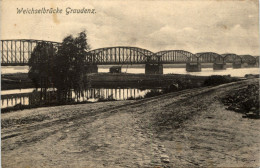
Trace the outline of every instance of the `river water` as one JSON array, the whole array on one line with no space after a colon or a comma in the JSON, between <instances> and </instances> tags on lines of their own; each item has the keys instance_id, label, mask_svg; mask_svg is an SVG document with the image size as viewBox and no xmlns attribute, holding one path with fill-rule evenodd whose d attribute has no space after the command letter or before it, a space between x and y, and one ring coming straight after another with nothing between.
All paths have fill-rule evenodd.
<instances>
[{"instance_id":1,"label":"river water","mask_svg":"<svg viewBox=\"0 0 260 168\"><path fill-rule=\"evenodd\" d=\"M201 76L220 75L230 75L236 77L244 77L246 73L247 74L259 74L260 70L259 68L255 67L253 68L242 68L238 69L228 68L225 70L213 70L213 68L202 68L202 71L200 72L186 72L186 69L184 68L163 68L164 75L165 74L187 74ZM29 68L28 67L28 66L8 66L4 67L1 67L1 74L16 73L28 73ZM125 73L143 74L145 73L145 69L143 68L122 68L122 72ZM109 72L109 68L98 68L98 72L103 73Z\"/></svg>"},{"instance_id":2,"label":"river water","mask_svg":"<svg viewBox=\"0 0 260 168\"><path fill-rule=\"evenodd\" d=\"M84 92L84 96L76 100L79 101L88 101L93 102L97 101L101 98L107 99L109 97L116 100L125 100L130 98L134 98L143 97L146 93L150 91L149 89L143 90L133 88L131 89L108 89L102 88L104 89L89 89ZM221 75L230 75L236 77L243 77L247 74L259 74L259 68L242 68L238 69L228 68L225 70L213 70L213 68L202 68L202 72L186 72L186 68L164 68L163 70L164 74L187 74L200 76ZM28 105L30 101L29 98L30 97L28 93L32 93L34 89L16 89L14 90L9 90L1 91L1 108L11 107L19 104ZM28 66L17 66L15 67L11 66L1 67L1 74L16 73L28 73ZM126 68L122 67L122 73L127 73L142 74L146 73L144 68ZM109 72L109 68L99 68L97 72L104 73ZM75 94L73 92L72 98L75 98Z\"/></svg>"},{"instance_id":3,"label":"river water","mask_svg":"<svg viewBox=\"0 0 260 168\"><path fill-rule=\"evenodd\" d=\"M133 88L119 89L115 89L97 88L99 89L94 88L90 88L90 89L85 90L81 96L77 98L74 92L72 92L72 99L73 99L77 102L81 102L85 101L92 102L96 102L102 100L122 100L133 99L142 98L144 97L146 93L151 91L151 89L147 89L143 90ZM34 99L36 98L31 96L36 94L35 93L33 88L32 88L30 89L13 90L3 91L1 93L1 108L13 107L14 106L18 104L27 105L29 105L30 99ZM37 92L38 94L39 96L39 92Z\"/></svg>"}]
</instances>

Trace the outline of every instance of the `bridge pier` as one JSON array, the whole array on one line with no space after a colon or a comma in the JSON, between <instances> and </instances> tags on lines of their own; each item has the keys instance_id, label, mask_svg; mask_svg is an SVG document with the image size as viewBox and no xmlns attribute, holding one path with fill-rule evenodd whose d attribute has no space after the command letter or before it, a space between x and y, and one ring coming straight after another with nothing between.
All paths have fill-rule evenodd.
<instances>
[{"instance_id":1,"label":"bridge pier","mask_svg":"<svg viewBox=\"0 0 260 168\"><path fill-rule=\"evenodd\" d=\"M146 64L145 67L145 74L163 74L163 65L161 64Z\"/></svg>"},{"instance_id":2,"label":"bridge pier","mask_svg":"<svg viewBox=\"0 0 260 168\"><path fill-rule=\"evenodd\" d=\"M85 66L85 72L88 73L98 73L98 66L94 64L89 64Z\"/></svg>"},{"instance_id":3,"label":"bridge pier","mask_svg":"<svg viewBox=\"0 0 260 168\"><path fill-rule=\"evenodd\" d=\"M232 64L233 68L234 69L238 69L242 67L242 64L240 63L234 63Z\"/></svg>"},{"instance_id":4,"label":"bridge pier","mask_svg":"<svg viewBox=\"0 0 260 168\"><path fill-rule=\"evenodd\" d=\"M226 68L226 63L214 63L213 66L213 70L225 70Z\"/></svg>"},{"instance_id":5,"label":"bridge pier","mask_svg":"<svg viewBox=\"0 0 260 168\"><path fill-rule=\"evenodd\" d=\"M186 63L186 71L189 72L200 72L201 70L201 63Z\"/></svg>"},{"instance_id":6,"label":"bridge pier","mask_svg":"<svg viewBox=\"0 0 260 168\"><path fill-rule=\"evenodd\" d=\"M240 66L244 68L257 67L259 65L256 63L244 63Z\"/></svg>"},{"instance_id":7,"label":"bridge pier","mask_svg":"<svg viewBox=\"0 0 260 168\"><path fill-rule=\"evenodd\" d=\"M248 66L246 67L256 67L257 64L255 63L248 63Z\"/></svg>"},{"instance_id":8,"label":"bridge pier","mask_svg":"<svg viewBox=\"0 0 260 168\"><path fill-rule=\"evenodd\" d=\"M246 63L242 63L241 66L243 68L247 68L248 66L248 64Z\"/></svg>"}]
</instances>

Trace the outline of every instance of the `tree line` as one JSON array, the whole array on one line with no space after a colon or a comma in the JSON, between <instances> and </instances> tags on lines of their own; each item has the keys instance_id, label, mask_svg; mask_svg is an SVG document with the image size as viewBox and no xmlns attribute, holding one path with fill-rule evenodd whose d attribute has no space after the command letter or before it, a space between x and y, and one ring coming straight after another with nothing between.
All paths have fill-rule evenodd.
<instances>
[{"instance_id":1,"label":"tree line","mask_svg":"<svg viewBox=\"0 0 260 168\"><path fill-rule=\"evenodd\" d=\"M86 68L85 59L87 52L91 49L87 41L87 35L85 31L81 31L76 38L71 35L64 38L62 42L58 47L54 47L52 43L42 42L38 43L34 49L29 60L29 70L28 77L32 80L34 84L36 89L41 88L42 98L40 98L44 100L48 88L52 87L56 89L57 100L60 102L66 101L71 98L71 91L73 90L77 97L84 90L86 86L85 71Z\"/></svg>"}]
</instances>

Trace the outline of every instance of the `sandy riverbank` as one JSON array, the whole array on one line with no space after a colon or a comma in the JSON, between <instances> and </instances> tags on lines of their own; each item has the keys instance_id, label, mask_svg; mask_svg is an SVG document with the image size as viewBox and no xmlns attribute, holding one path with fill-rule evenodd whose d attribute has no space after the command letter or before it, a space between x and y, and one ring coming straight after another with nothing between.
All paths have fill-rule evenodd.
<instances>
[{"instance_id":1,"label":"sandy riverbank","mask_svg":"<svg viewBox=\"0 0 260 168\"><path fill-rule=\"evenodd\" d=\"M33 109L2 114L2 167L9 167L152 167L156 166L165 167L174 167L219 166L223 167L238 166L242 167L247 166L255 167L260 166L259 153L260 138L259 134L260 128L260 120L244 119L241 114L226 110L224 106L219 100L231 90L245 86L250 83L259 81L257 79L246 81L240 81L236 83L231 83L211 88L200 88L167 94L147 99L75 105Z\"/></svg>"}]
</instances>

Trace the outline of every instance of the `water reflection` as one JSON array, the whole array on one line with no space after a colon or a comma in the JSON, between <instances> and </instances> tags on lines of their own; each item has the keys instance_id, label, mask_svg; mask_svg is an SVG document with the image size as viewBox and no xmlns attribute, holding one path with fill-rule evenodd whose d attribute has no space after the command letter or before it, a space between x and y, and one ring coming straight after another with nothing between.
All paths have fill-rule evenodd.
<instances>
[{"instance_id":1,"label":"water reflection","mask_svg":"<svg viewBox=\"0 0 260 168\"><path fill-rule=\"evenodd\" d=\"M24 105L29 105L29 96L17 95L13 96L11 96L7 98L4 98L2 95L1 102L1 108L3 109L9 107L14 107L14 106L19 104Z\"/></svg>"},{"instance_id":2,"label":"water reflection","mask_svg":"<svg viewBox=\"0 0 260 168\"><path fill-rule=\"evenodd\" d=\"M27 89L20 89L6 90L2 90L1 92L1 96L6 95L14 94L29 93L33 91L34 89L35 88L31 88Z\"/></svg>"},{"instance_id":3,"label":"water reflection","mask_svg":"<svg viewBox=\"0 0 260 168\"><path fill-rule=\"evenodd\" d=\"M89 101L90 102L104 101L111 100L119 100L134 99L143 98L146 93L150 91L151 91L151 89L147 89L143 90L131 88L121 89L107 89L103 88L95 89L97 88L92 88L84 91L83 92L80 96L76 96L74 92L72 92L72 99L77 102ZM21 89L21 93L15 94L15 90L13 90L5 91L5 94L2 94L1 99L1 108L13 107L16 105L33 105L36 101L36 99L40 97L40 92L32 92L28 93L27 91L31 89ZM48 92L47 97L48 102L53 100L51 99L55 99L54 92Z\"/></svg>"}]
</instances>

